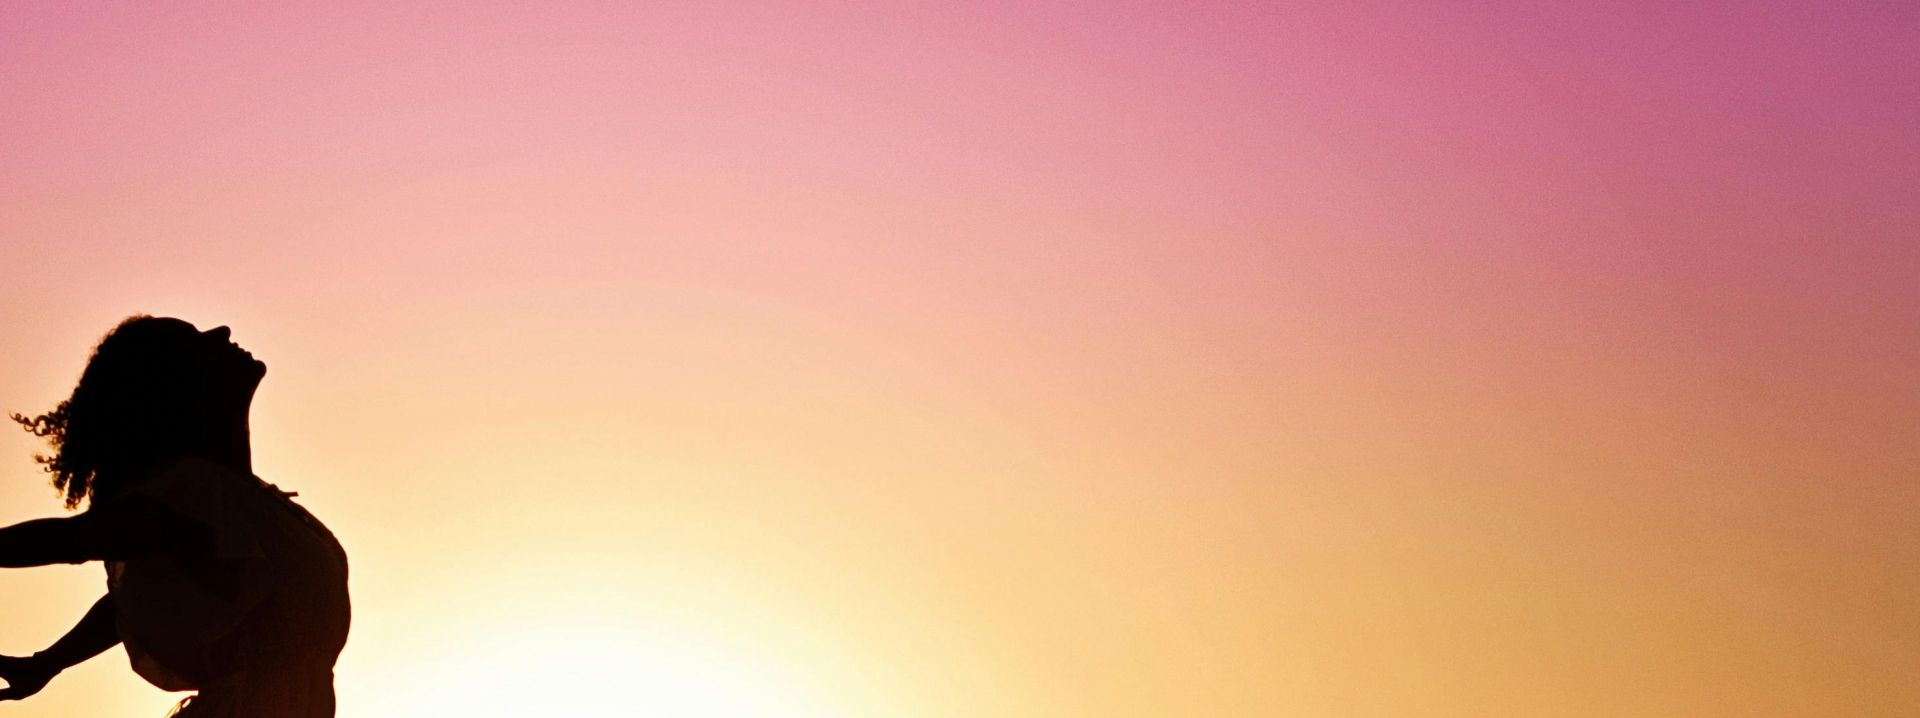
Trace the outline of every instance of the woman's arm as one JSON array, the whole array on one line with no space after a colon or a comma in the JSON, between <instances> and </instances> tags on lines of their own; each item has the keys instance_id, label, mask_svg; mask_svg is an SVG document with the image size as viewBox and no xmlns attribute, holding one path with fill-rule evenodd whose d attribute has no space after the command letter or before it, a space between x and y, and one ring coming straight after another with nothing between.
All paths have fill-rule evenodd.
<instances>
[{"instance_id":1,"label":"woman's arm","mask_svg":"<svg viewBox=\"0 0 1920 718\"><path fill-rule=\"evenodd\" d=\"M53 666L56 673L90 659L120 643L116 622L112 594L102 596L82 618L63 636L52 645L34 656Z\"/></svg>"},{"instance_id":2,"label":"woman's arm","mask_svg":"<svg viewBox=\"0 0 1920 718\"><path fill-rule=\"evenodd\" d=\"M76 625L50 647L29 657L14 657L0 656L0 680L6 681L8 687L0 691L0 701L22 699L37 693L58 673L102 653L120 642L116 626L112 597L107 595L98 600Z\"/></svg>"},{"instance_id":3,"label":"woman's arm","mask_svg":"<svg viewBox=\"0 0 1920 718\"><path fill-rule=\"evenodd\" d=\"M19 568L59 564L75 564L98 560L124 559L162 553L186 553L209 550L211 539L207 528L154 501L143 497L125 497L70 517L31 520L0 529L0 568Z\"/></svg>"},{"instance_id":4,"label":"woman's arm","mask_svg":"<svg viewBox=\"0 0 1920 718\"><path fill-rule=\"evenodd\" d=\"M88 513L70 517L31 520L0 529L0 568L19 568L58 564L75 564L102 558L101 544L97 523Z\"/></svg>"}]
</instances>

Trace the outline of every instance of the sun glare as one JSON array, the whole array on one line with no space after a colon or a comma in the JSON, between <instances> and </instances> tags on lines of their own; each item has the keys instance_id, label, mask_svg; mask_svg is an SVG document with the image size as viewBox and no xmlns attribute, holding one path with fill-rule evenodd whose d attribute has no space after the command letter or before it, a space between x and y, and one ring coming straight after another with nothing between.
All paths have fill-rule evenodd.
<instances>
[{"instance_id":1,"label":"sun glare","mask_svg":"<svg viewBox=\"0 0 1920 718\"><path fill-rule=\"evenodd\" d=\"M522 629L452 646L417 669L419 681L401 695L377 702L376 714L384 718L443 716L482 718L545 716L581 718L644 716L663 718L824 718L833 715L796 673L749 644L668 626L636 626L629 618L609 617L603 626L576 624L561 632Z\"/></svg>"}]
</instances>

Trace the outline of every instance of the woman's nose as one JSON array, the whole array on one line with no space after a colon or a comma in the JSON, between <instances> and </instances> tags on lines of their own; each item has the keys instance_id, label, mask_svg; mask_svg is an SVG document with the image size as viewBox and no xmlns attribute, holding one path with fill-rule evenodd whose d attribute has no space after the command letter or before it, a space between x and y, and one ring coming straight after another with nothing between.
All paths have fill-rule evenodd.
<instances>
[{"instance_id":1,"label":"woman's nose","mask_svg":"<svg viewBox=\"0 0 1920 718\"><path fill-rule=\"evenodd\" d=\"M206 334L222 342L228 341L230 336L230 328L223 325L207 331Z\"/></svg>"}]
</instances>

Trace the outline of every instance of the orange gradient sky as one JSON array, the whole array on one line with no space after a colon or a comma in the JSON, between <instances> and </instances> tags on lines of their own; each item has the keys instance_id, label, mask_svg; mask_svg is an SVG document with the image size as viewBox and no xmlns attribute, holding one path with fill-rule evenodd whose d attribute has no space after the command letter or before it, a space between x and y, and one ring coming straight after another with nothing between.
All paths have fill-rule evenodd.
<instances>
[{"instance_id":1,"label":"orange gradient sky","mask_svg":"<svg viewBox=\"0 0 1920 718\"><path fill-rule=\"evenodd\" d=\"M1920 171L1920 9L1901 3L1030 3L326 3L239 5L14 3L0 8L0 409L37 413L65 397L98 335L134 311L221 325L270 367L254 413L256 469L327 519L353 555L356 625L338 669L341 715L1010 718L1217 716L1912 716L1920 707ZM43 649L105 588L99 566L0 572L0 654ZM117 651L76 669L0 716L162 715L172 699L138 681ZM24 432L0 433L0 522L59 513Z\"/></svg>"}]
</instances>

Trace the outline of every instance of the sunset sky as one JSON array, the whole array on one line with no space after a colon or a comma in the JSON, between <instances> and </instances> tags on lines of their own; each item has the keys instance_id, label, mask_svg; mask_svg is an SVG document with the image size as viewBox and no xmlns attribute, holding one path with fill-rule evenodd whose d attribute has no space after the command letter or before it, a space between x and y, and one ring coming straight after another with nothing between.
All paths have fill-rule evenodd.
<instances>
[{"instance_id":1,"label":"sunset sky","mask_svg":"<svg viewBox=\"0 0 1920 718\"><path fill-rule=\"evenodd\" d=\"M1920 105L1920 3L1449 2L495 3L4 3L0 22L0 410L39 413L66 396L99 335L136 311L222 326L270 367L254 409L255 468L324 518L352 555L355 626L337 669L341 717L1019 718L1920 715ZM44 649L105 589L91 565L0 572L0 654ZM0 717L162 716L175 698L141 682L118 650L75 669ZM0 524L61 513L26 433L0 430Z\"/></svg>"}]
</instances>

